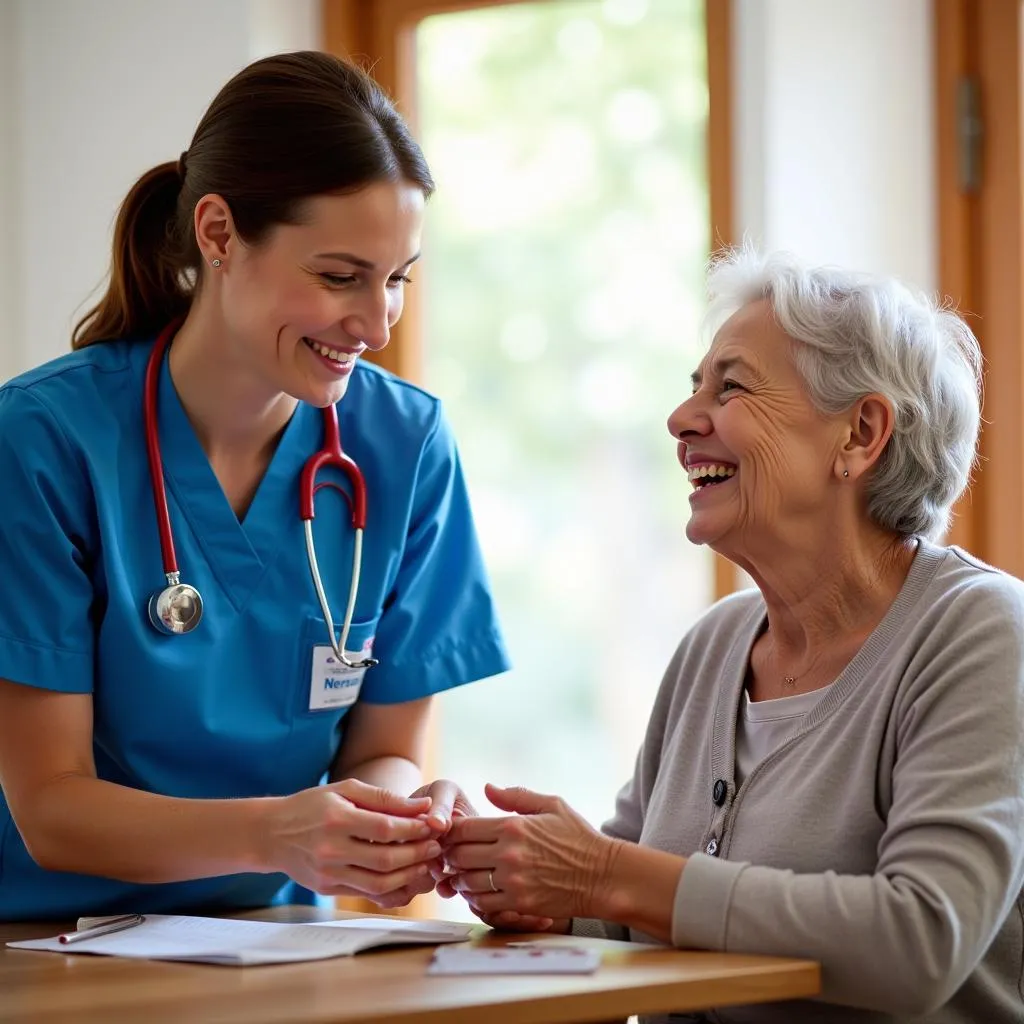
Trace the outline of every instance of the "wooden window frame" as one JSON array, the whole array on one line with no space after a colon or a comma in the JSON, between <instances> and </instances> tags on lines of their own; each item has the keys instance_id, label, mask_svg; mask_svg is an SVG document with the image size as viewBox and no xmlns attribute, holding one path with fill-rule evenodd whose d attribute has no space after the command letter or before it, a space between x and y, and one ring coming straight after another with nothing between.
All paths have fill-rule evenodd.
<instances>
[{"instance_id":1,"label":"wooden window frame","mask_svg":"<svg viewBox=\"0 0 1024 1024\"><path fill-rule=\"evenodd\" d=\"M1022 6L1020 0L933 0L938 250L938 288L955 303L977 334L985 359L985 387L980 458L969 495L960 503L949 541L961 544L988 562L1018 576L1024 576L1024 293L1024 159L1022 155ZM977 147L977 177L973 186L963 180L962 161L972 125L963 119L964 84L975 86L981 131Z\"/></svg>"}]
</instances>

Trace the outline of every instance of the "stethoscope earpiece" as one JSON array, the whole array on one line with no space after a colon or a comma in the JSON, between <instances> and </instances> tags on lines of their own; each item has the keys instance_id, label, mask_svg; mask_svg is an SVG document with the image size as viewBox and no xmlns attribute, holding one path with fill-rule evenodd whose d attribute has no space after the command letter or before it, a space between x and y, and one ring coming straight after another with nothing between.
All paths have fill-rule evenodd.
<instances>
[{"instance_id":1,"label":"stethoscope earpiece","mask_svg":"<svg viewBox=\"0 0 1024 1024\"><path fill-rule=\"evenodd\" d=\"M202 598L198 590L190 585L181 583L169 577L167 587L154 593L150 598L148 604L149 617L152 624L158 631L167 635L181 635L192 631L199 623L202 617L203 607Z\"/></svg>"}]
</instances>

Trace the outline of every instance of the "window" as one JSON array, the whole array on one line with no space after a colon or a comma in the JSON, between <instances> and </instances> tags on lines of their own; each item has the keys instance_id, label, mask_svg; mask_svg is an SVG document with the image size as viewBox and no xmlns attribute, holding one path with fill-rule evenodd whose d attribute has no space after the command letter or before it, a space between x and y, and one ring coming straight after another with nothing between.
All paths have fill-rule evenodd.
<instances>
[{"instance_id":1,"label":"window","mask_svg":"<svg viewBox=\"0 0 1024 1024\"><path fill-rule=\"evenodd\" d=\"M708 177L709 99L705 10L701 0L550 0L540 3L495 4L433 16L425 3L406 37L398 99L415 100L416 129L439 185L429 209L413 332L405 322L397 366L443 398L460 446L484 551L515 668L503 676L452 691L440 699L432 772L459 781L484 814L483 783L521 784L563 796L596 826L611 813L615 791L630 775L652 701L674 647L694 620L725 587L713 555L686 543L689 489L664 421L690 390L689 374L700 358L704 268L711 245ZM454 902L444 906L445 917L468 910Z\"/></svg>"}]
</instances>

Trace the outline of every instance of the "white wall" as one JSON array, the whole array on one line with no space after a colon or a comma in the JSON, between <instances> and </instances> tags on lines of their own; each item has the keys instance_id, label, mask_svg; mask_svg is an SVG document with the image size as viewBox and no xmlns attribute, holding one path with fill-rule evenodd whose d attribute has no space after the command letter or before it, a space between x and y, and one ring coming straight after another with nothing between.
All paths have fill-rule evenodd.
<instances>
[{"instance_id":1,"label":"white wall","mask_svg":"<svg viewBox=\"0 0 1024 1024\"><path fill-rule=\"evenodd\" d=\"M932 292L937 283L932 85L931 0L735 0L734 74L737 230L769 249L785 248L812 260L894 275Z\"/></svg>"},{"instance_id":2,"label":"white wall","mask_svg":"<svg viewBox=\"0 0 1024 1024\"><path fill-rule=\"evenodd\" d=\"M318 0L250 0L251 14L250 60L271 54L294 50L319 48L321 41L321 6Z\"/></svg>"},{"instance_id":3,"label":"white wall","mask_svg":"<svg viewBox=\"0 0 1024 1024\"><path fill-rule=\"evenodd\" d=\"M0 0L0 382L11 375L18 367L14 354L21 335L20 271L19 246L20 237L19 208L16 197L20 190L19 162L14 159L14 151L19 132L20 103L18 94L20 63L17 43L18 9L14 4Z\"/></svg>"},{"instance_id":4,"label":"white wall","mask_svg":"<svg viewBox=\"0 0 1024 1024\"><path fill-rule=\"evenodd\" d=\"M0 235L0 379L68 350L72 322L84 311L107 272L112 225L118 205L135 179L152 165L179 157L207 105L224 81L252 59L273 52L318 45L319 5L315 0L88 0L0 0Z\"/></svg>"}]
</instances>

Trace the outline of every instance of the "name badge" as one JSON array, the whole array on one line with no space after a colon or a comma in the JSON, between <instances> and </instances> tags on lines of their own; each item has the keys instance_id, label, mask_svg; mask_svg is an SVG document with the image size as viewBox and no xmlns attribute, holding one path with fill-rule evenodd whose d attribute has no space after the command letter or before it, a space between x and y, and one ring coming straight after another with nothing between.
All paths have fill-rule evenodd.
<instances>
[{"instance_id":1,"label":"name badge","mask_svg":"<svg viewBox=\"0 0 1024 1024\"><path fill-rule=\"evenodd\" d=\"M366 668L353 668L346 666L337 659L332 648L327 645L316 645L313 651L309 704L309 711L344 708L354 705L358 698ZM372 651L373 637L363 644L359 657L368 657ZM348 653L348 657L355 661L353 654Z\"/></svg>"}]
</instances>

